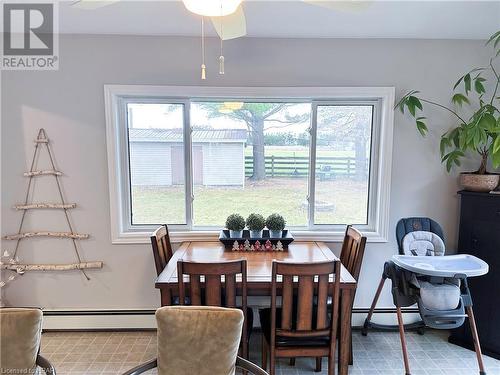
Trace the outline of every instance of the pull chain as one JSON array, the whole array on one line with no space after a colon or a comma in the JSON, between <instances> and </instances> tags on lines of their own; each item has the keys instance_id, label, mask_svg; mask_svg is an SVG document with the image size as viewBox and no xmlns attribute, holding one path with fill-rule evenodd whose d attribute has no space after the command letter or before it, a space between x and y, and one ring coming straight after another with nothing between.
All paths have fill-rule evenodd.
<instances>
[{"instance_id":1,"label":"pull chain","mask_svg":"<svg viewBox=\"0 0 500 375\"><path fill-rule=\"evenodd\" d=\"M204 80L206 79L206 75L205 56L205 44L204 25L204 18L202 15L201 22L201 32L202 36L201 40L202 48L202 56L201 75L201 79Z\"/></svg>"},{"instance_id":2,"label":"pull chain","mask_svg":"<svg viewBox=\"0 0 500 375\"><path fill-rule=\"evenodd\" d=\"M222 13L223 15L222 0L221 2L221 8L220 27L221 34L220 37L220 48L219 67L219 73L220 75L224 75L224 65L223 46L223 18Z\"/></svg>"}]
</instances>

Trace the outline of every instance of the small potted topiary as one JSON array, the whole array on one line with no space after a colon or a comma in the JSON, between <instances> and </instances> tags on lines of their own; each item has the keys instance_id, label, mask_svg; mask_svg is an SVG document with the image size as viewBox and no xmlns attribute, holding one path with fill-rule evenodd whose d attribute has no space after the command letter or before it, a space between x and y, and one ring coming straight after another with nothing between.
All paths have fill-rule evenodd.
<instances>
[{"instance_id":1,"label":"small potted topiary","mask_svg":"<svg viewBox=\"0 0 500 375\"><path fill-rule=\"evenodd\" d=\"M276 213L272 213L274 214L269 215L266 220L266 225L269 230L269 236L272 238L281 238L282 236L282 232L285 227L286 223L285 219L280 215Z\"/></svg>"},{"instance_id":2,"label":"small potted topiary","mask_svg":"<svg viewBox=\"0 0 500 375\"><path fill-rule=\"evenodd\" d=\"M245 227L245 220L241 215L237 214L232 214L227 217L226 222L226 228L229 230L231 239L232 238L242 238L242 232Z\"/></svg>"},{"instance_id":3,"label":"small potted topiary","mask_svg":"<svg viewBox=\"0 0 500 375\"><path fill-rule=\"evenodd\" d=\"M254 213L251 213L246 220L246 224L248 229L249 229L251 239L252 238L261 238L262 236L262 231L264 228L266 224L265 218L262 215Z\"/></svg>"}]
</instances>

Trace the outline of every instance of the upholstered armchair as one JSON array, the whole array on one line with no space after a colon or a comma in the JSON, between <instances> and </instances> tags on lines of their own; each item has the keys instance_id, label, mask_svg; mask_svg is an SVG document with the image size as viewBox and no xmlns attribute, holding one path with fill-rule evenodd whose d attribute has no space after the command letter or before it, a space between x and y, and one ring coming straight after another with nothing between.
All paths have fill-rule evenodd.
<instances>
[{"instance_id":1,"label":"upholstered armchair","mask_svg":"<svg viewBox=\"0 0 500 375\"><path fill-rule=\"evenodd\" d=\"M168 306L157 309L156 316L158 331L158 357L128 371L122 375L137 375L154 368L158 367L158 375L233 375L236 367L255 375L269 375L264 370L252 363L238 356L238 352L243 324L243 312L239 309L199 306Z\"/></svg>"},{"instance_id":2,"label":"upholstered armchair","mask_svg":"<svg viewBox=\"0 0 500 375\"><path fill-rule=\"evenodd\" d=\"M26 308L0 308L0 370L2 374L34 374L37 367L42 368L47 375L55 375L56 371L50 362L39 354L40 348L42 325L43 314L40 309Z\"/></svg>"}]
</instances>

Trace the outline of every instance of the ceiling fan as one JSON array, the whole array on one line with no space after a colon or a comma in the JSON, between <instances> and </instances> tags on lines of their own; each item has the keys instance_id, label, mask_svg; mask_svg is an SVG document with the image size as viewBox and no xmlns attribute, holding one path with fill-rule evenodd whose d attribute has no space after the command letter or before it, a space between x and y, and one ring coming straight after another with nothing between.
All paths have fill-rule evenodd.
<instances>
[{"instance_id":1,"label":"ceiling fan","mask_svg":"<svg viewBox=\"0 0 500 375\"><path fill-rule=\"evenodd\" d=\"M243 0L182 0L187 10L193 13L201 16L201 31L202 53L201 76L202 81L206 79L205 53L205 35L204 18L209 17L220 39L219 74L224 75L224 68L223 41L238 38L246 35L246 20L242 5ZM345 1L307 0L300 0L306 3L334 10L343 11L354 11L361 10L369 4L370 0L366 1L353 0ZM74 0L72 6L84 9L95 9L115 3L122 0Z\"/></svg>"},{"instance_id":2,"label":"ceiling fan","mask_svg":"<svg viewBox=\"0 0 500 375\"><path fill-rule=\"evenodd\" d=\"M222 40L227 40L242 37L246 35L246 17L242 6L243 0L182 0L185 6L190 12L206 17L210 18L216 32ZM360 11L369 6L372 0L361 1L357 0L329 0L301 0L301 1L314 6L320 6L331 10L353 12ZM124 0L74 0L71 6L89 10L96 9L116 3Z\"/></svg>"}]
</instances>

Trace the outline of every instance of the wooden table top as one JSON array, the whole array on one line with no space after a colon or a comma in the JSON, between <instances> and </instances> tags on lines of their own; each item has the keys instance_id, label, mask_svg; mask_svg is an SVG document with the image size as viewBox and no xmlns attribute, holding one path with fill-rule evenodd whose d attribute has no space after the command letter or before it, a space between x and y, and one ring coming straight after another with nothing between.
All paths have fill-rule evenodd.
<instances>
[{"instance_id":1,"label":"wooden table top","mask_svg":"<svg viewBox=\"0 0 500 375\"><path fill-rule=\"evenodd\" d=\"M330 260L339 260L336 256L328 247L324 242L294 242L289 245L288 251L278 252L238 252L225 249L223 244L219 242L184 242L174 254L169 262L163 271L156 280L156 287L159 288L177 283L177 264L178 260L198 262L218 262L243 259L247 259L247 284L271 284L272 261L275 260L300 263L311 262L318 262ZM343 265L341 271L341 288L356 288L356 281Z\"/></svg>"}]
</instances>

